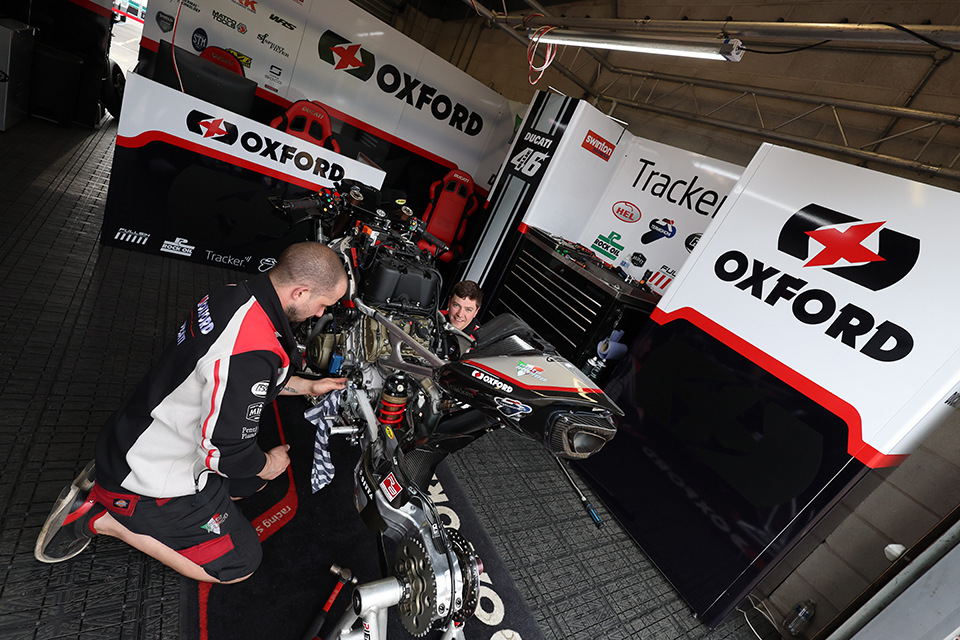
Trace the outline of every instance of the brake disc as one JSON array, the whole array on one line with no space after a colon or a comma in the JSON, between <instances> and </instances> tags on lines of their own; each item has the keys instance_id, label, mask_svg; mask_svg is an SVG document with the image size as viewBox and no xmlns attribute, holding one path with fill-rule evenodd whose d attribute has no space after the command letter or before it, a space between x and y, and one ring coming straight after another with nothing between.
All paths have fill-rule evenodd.
<instances>
[{"instance_id":1,"label":"brake disc","mask_svg":"<svg viewBox=\"0 0 960 640\"><path fill-rule=\"evenodd\" d=\"M463 580L463 603L460 609L453 615L453 620L458 623L462 623L472 617L479 603L480 576L483 571L483 565L472 544L461 535L458 530L447 527L446 532L451 543L458 562Z\"/></svg>"},{"instance_id":2,"label":"brake disc","mask_svg":"<svg viewBox=\"0 0 960 640\"><path fill-rule=\"evenodd\" d=\"M437 599L437 585L435 571L423 542L417 537L409 535L400 542L395 558L394 575L408 586L408 597L397 605L402 624L411 635L418 637L425 635L430 629L433 623Z\"/></svg>"}]
</instances>

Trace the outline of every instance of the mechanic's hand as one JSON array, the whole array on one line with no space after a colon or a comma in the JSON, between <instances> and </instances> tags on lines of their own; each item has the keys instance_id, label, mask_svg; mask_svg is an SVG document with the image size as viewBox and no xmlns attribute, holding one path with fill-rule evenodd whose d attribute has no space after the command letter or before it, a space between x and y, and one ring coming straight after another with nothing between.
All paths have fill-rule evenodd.
<instances>
[{"instance_id":1,"label":"mechanic's hand","mask_svg":"<svg viewBox=\"0 0 960 640\"><path fill-rule=\"evenodd\" d=\"M271 480L277 477L284 472L290 463L290 459L287 452L291 446L288 445L280 445L266 452L266 461L263 469L256 475L265 480Z\"/></svg>"},{"instance_id":2,"label":"mechanic's hand","mask_svg":"<svg viewBox=\"0 0 960 640\"><path fill-rule=\"evenodd\" d=\"M347 382L347 378L323 378L314 380L303 378L296 378L295 385L302 395L313 396L321 396L335 390L341 390L345 388Z\"/></svg>"}]
</instances>

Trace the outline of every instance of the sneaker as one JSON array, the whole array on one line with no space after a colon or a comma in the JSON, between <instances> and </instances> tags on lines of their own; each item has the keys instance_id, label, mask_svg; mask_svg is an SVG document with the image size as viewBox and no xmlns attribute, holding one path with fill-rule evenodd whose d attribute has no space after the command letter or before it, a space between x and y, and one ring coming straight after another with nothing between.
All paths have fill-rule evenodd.
<instances>
[{"instance_id":1,"label":"sneaker","mask_svg":"<svg viewBox=\"0 0 960 640\"><path fill-rule=\"evenodd\" d=\"M35 556L37 560L47 563L61 562L77 555L83 551L96 534L90 525L93 518L106 509L88 496L95 483L95 463L91 461L71 484L62 491L44 525L38 538L35 548Z\"/></svg>"}]
</instances>

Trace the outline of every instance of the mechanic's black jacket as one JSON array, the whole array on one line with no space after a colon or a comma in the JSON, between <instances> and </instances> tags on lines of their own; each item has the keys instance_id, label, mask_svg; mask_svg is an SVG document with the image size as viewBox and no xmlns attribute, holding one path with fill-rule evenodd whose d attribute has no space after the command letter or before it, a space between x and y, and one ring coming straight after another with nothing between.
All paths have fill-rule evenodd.
<instances>
[{"instance_id":1,"label":"mechanic's black jacket","mask_svg":"<svg viewBox=\"0 0 960 640\"><path fill-rule=\"evenodd\" d=\"M202 299L179 330L176 340L165 350L160 359L106 423L97 441L97 482L106 489L158 498L186 496L202 489L210 472L229 477L253 477L264 468L266 457L257 444L260 412L274 399L301 359L287 318L269 277L265 274L235 285L227 286Z\"/></svg>"}]
</instances>

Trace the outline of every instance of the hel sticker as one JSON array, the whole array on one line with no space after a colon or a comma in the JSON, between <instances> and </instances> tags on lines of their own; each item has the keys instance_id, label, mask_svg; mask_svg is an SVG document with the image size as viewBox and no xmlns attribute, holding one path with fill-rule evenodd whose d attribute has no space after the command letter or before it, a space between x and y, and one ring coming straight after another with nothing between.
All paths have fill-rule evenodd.
<instances>
[{"instance_id":1,"label":"hel sticker","mask_svg":"<svg viewBox=\"0 0 960 640\"><path fill-rule=\"evenodd\" d=\"M496 397L495 399L498 409L501 413L509 418L515 418L521 415L527 414L532 412L531 407L516 400L511 398Z\"/></svg>"},{"instance_id":2,"label":"hel sticker","mask_svg":"<svg viewBox=\"0 0 960 640\"><path fill-rule=\"evenodd\" d=\"M402 488L397 481L393 473L390 473L380 484L381 488L391 501L393 499L402 492Z\"/></svg>"}]
</instances>

